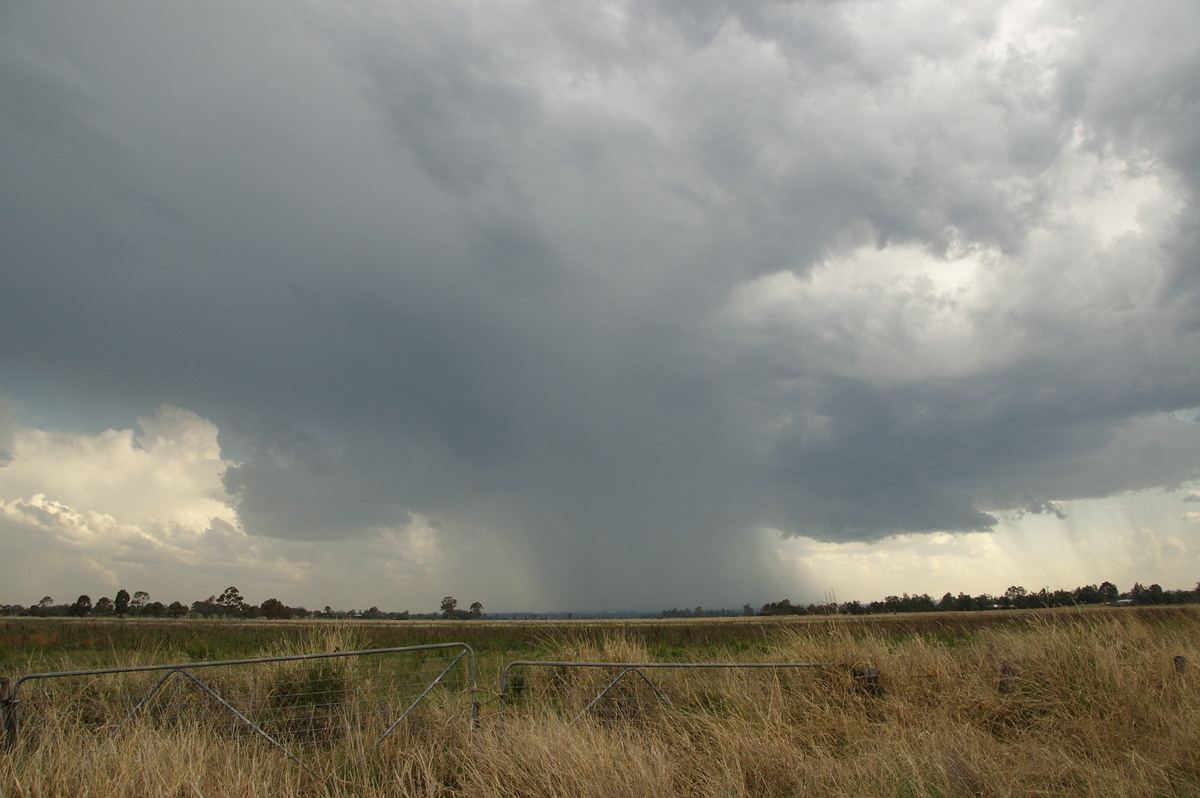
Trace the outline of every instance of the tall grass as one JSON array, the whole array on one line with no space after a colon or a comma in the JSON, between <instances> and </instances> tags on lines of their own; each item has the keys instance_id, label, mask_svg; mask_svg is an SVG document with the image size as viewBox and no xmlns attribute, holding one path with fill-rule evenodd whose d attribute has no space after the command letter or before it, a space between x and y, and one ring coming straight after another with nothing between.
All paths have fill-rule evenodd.
<instances>
[{"instance_id":1,"label":"tall grass","mask_svg":"<svg viewBox=\"0 0 1200 798\"><path fill-rule=\"evenodd\" d=\"M396 735L377 749L352 734L335 742L310 775L269 747L238 744L204 726L154 731L140 726L111 740L66 726L55 736L42 735L0 759L0 794L7 796L218 796L392 796L780 796L813 795L898 796L1200 796L1200 613L1190 609L1167 612L1023 613L1020 622L975 624L968 619L945 617L937 624L905 629L886 623L789 624L747 646L703 643L712 658L781 662L828 662L842 665L793 682L733 672L688 691L669 709L628 722L600 716L575 723L533 705L498 722L493 704L477 728L459 722ZM656 660L661 642L642 629L609 625L603 633L544 638L514 658L635 662ZM849 674L855 664L880 670L879 692L867 692ZM1189 663L1182 674L1173 666L1176 655Z\"/></svg>"}]
</instances>

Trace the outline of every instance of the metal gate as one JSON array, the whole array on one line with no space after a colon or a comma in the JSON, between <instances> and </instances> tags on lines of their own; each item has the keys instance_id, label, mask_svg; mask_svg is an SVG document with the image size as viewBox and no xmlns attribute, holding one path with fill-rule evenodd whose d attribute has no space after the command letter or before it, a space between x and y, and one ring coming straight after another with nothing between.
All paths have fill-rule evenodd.
<instances>
[{"instance_id":1,"label":"metal gate","mask_svg":"<svg viewBox=\"0 0 1200 798\"><path fill-rule=\"evenodd\" d=\"M476 716L474 651L464 642L302 655L34 674L21 677L13 685L9 702L10 744L29 743L45 735L60 736L84 729L112 738L139 724L163 732L219 734L233 745L259 744L272 746L313 775L313 763L338 744L351 741L357 750L376 748L396 733L426 733L455 724L469 724Z\"/></svg>"},{"instance_id":2,"label":"metal gate","mask_svg":"<svg viewBox=\"0 0 1200 798\"><path fill-rule=\"evenodd\" d=\"M550 715L574 724L586 718L606 724L644 723L674 713L721 713L749 705L765 712L805 695L827 690L875 691L878 687L878 671L830 663L638 663L604 662L517 661L508 664L503 671L500 699L502 718L529 715Z\"/></svg>"}]
</instances>

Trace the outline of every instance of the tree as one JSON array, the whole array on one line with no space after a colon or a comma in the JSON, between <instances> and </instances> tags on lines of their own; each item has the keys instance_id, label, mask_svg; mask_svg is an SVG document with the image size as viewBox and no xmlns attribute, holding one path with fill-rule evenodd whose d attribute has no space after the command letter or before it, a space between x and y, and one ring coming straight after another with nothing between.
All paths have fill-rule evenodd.
<instances>
[{"instance_id":1,"label":"tree","mask_svg":"<svg viewBox=\"0 0 1200 798\"><path fill-rule=\"evenodd\" d=\"M45 596L35 604L29 608L28 614L32 616L42 615L54 605L54 599L50 596Z\"/></svg>"},{"instance_id":2,"label":"tree","mask_svg":"<svg viewBox=\"0 0 1200 798\"><path fill-rule=\"evenodd\" d=\"M132 599L130 604L130 608L136 611L140 611L148 604L150 596L148 592L139 590L133 593Z\"/></svg>"},{"instance_id":3,"label":"tree","mask_svg":"<svg viewBox=\"0 0 1200 798\"><path fill-rule=\"evenodd\" d=\"M287 619L291 618L293 614L291 609L275 598L269 598L262 603L261 607L261 611L264 616L269 619Z\"/></svg>"},{"instance_id":4,"label":"tree","mask_svg":"<svg viewBox=\"0 0 1200 798\"><path fill-rule=\"evenodd\" d=\"M1006 609L1017 608L1023 608L1028 592L1023 586L1010 586L1006 590L1001 599L1002 606Z\"/></svg>"},{"instance_id":5,"label":"tree","mask_svg":"<svg viewBox=\"0 0 1200 798\"><path fill-rule=\"evenodd\" d=\"M210 595L207 599L194 601L191 606L191 611L206 618L209 618L223 609L218 604L215 596Z\"/></svg>"},{"instance_id":6,"label":"tree","mask_svg":"<svg viewBox=\"0 0 1200 798\"><path fill-rule=\"evenodd\" d=\"M474 619L478 619L482 617L483 611L483 606L479 601L475 601L470 605L469 612L470 617Z\"/></svg>"},{"instance_id":7,"label":"tree","mask_svg":"<svg viewBox=\"0 0 1200 798\"><path fill-rule=\"evenodd\" d=\"M173 601L166 609L166 614L172 618L180 618L185 617L188 613L188 608L179 601Z\"/></svg>"},{"instance_id":8,"label":"tree","mask_svg":"<svg viewBox=\"0 0 1200 798\"><path fill-rule=\"evenodd\" d=\"M167 612L167 607L161 602L150 602L141 607L140 612L143 616L154 618L162 618Z\"/></svg>"},{"instance_id":9,"label":"tree","mask_svg":"<svg viewBox=\"0 0 1200 798\"><path fill-rule=\"evenodd\" d=\"M92 610L92 602L89 596L85 594L79 596L75 602L70 606L70 614L79 617L83 617L89 614Z\"/></svg>"},{"instance_id":10,"label":"tree","mask_svg":"<svg viewBox=\"0 0 1200 798\"><path fill-rule=\"evenodd\" d=\"M244 599L236 587L231 586L226 588L216 600L217 605L221 607L223 612L228 616L232 616L238 614L244 603Z\"/></svg>"},{"instance_id":11,"label":"tree","mask_svg":"<svg viewBox=\"0 0 1200 798\"><path fill-rule=\"evenodd\" d=\"M790 600L785 598L778 602L769 602L764 605L760 613L762 615L782 615L797 614L796 610L791 603Z\"/></svg>"},{"instance_id":12,"label":"tree","mask_svg":"<svg viewBox=\"0 0 1200 798\"><path fill-rule=\"evenodd\" d=\"M1158 604L1168 603L1165 598L1163 588L1155 582L1148 587L1144 589L1142 597L1142 603L1159 605Z\"/></svg>"},{"instance_id":13,"label":"tree","mask_svg":"<svg viewBox=\"0 0 1200 798\"><path fill-rule=\"evenodd\" d=\"M443 617L448 619L452 617L457 606L457 600L451 596L445 596L441 602L440 607Z\"/></svg>"},{"instance_id":14,"label":"tree","mask_svg":"<svg viewBox=\"0 0 1200 798\"><path fill-rule=\"evenodd\" d=\"M112 614L114 610L114 605L112 599L106 596L97 600L93 608L94 614L100 616L107 616Z\"/></svg>"},{"instance_id":15,"label":"tree","mask_svg":"<svg viewBox=\"0 0 1200 798\"><path fill-rule=\"evenodd\" d=\"M130 606L130 594L123 588L116 593L114 600L114 610L116 615L123 616L127 614Z\"/></svg>"}]
</instances>

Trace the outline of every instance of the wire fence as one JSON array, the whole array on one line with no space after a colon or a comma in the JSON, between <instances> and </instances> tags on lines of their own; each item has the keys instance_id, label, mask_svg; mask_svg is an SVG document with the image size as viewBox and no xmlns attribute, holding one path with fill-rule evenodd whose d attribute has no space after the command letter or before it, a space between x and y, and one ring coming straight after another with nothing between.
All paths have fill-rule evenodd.
<instances>
[{"instance_id":1,"label":"wire fence","mask_svg":"<svg viewBox=\"0 0 1200 798\"><path fill-rule=\"evenodd\" d=\"M36 674L18 678L7 695L10 745L35 744L40 738L59 739L83 729L97 736L116 737L136 729L196 735L218 735L232 745L268 745L309 771L332 747L349 742L357 749L378 747L395 734L433 734L451 725L469 724L476 716L474 652L463 642L398 648Z\"/></svg>"},{"instance_id":2,"label":"wire fence","mask_svg":"<svg viewBox=\"0 0 1200 798\"><path fill-rule=\"evenodd\" d=\"M56 744L83 733L100 740L138 732L179 735L181 741L212 739L227 747L271 746L315 777L338 755L358 756L401 738L421 746L468 732L481 720L474 651L465 642L343 652L34 674L12 681L0 677L0 696L5 740L10 748ZM798 720L814 704L858 702L882 697L886 684L906 694L928 688L930 700L937 700L939 674L907 673L902 683L882 682L879 669L845 663L513 661L501 671L499 689L486 704L488 719L504 724L528 718L626 727L705 716ZM1025 681L1020 662L1003 661L998 668L958 673L989 681L1001 695L1016 695ZM1187 678L1188 660L1177 655L1172 663L1178 678Z\"/></svg>"},{"instance_id":3,"label":"wire fence","mask_svg":"<svg viewBox=\"0 0 1200 798\"><path fill-rule=\"evenodd\" d=\"M553 716L574 725L586 719L608 725L642 724L681 714L777 713L796 703L811 700L816 696L876 694L879 688L878 670L835 663L660 663L519 661L508 664L502 674L500 714L502 720L525 716Z\"/></svg>"}]
</instances>

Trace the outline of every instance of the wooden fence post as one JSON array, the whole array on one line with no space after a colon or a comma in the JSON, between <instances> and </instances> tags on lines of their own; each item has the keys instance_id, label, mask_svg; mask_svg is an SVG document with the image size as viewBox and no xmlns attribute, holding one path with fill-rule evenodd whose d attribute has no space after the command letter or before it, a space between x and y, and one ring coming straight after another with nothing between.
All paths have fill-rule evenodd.
<instances>
[{"instance_id":1,"label":"wooden fence post","mask_svg":"<svg viewBox=\"0 0 1200 798\"><path fill-rule=\"evenodd\" d=\"M6 749L12 749L16 747L18 730L17 703L13 695L13 687L9 677L0 677L0 723L3 727L4 742Z\"/></svg>"},{"instance_id":2,"label":"wooden fence post","mask_svg":"<svg viewBox=\"0 0 1200 798\"><path fill-rule=\"evenodd\" d=\"M866 667L855 667L852 672L859 685L868 695L877 696L881 695L881 689L879 680L880 672L878 669Z\"/></svg>"},{"instance_id":3,"label":"wooden fence post","mask_svg":"<svg viewBox=\"0 0 1200 798\"><path fill-rule=\"evenodd\" d=\"M1011 662L1005 662L1001 668L1001 678L999 682L999 692L1002 694L1010 694L1014 688L1014 683L1017 676L1017 668L1015 663Z\"/></svg>"}]
</instances>

